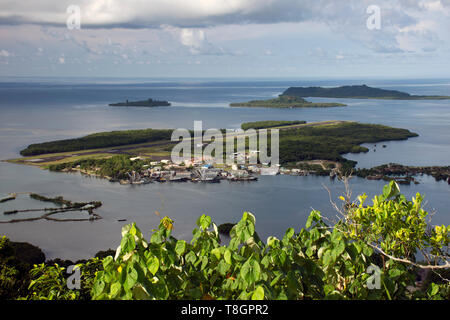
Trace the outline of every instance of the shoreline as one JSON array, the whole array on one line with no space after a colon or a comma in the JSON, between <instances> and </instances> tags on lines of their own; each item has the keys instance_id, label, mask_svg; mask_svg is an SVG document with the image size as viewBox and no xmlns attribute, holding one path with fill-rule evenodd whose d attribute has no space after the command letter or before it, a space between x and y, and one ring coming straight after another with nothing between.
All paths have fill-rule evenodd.
<instances>
[{"instance_id":1,"label":"shoreline","mask_svg":"<svg viewBox=\"0 0 450 320\"><path fill-rule=\"evenodd\" d=\"M218 179L203 180L193 177L184 177L176 179L176 170L168 170L160 176L132 182L124 179L115 179L112 177L99 174L94 171L77 168L64 169L56 172L69 174L74 173L80 173L80 175L106 180L112 183L118 183L121 185L143 185L156 182L162 183L166 182L173 183L187 182L198 183L219 183L223 180L231 182L256 182L259 176L264 175L317 176L329 176L333 181L336 177L340 179L339 169L342 167L342 163L321 159L316 160L302 161L298 163L299 167L306 166L319 166L324 170L302 169L290 166L288 168L280 167L273 172L267 171L263 174L258 170L271 169L270 167L264 167L260 166L257 170L251 172L247 169L233 170L236 171L247 171L249 176L239 177L230 177L230 168L214 168L219 171ZM356 169L351 176L360 178L371 181L395 181L401 185L419 184L416 178L425 175L434 178L436 182L441 181L447 182L450 186L450 166L406 166L399 164L392 163L370 168ZM44 168L38 165L30 163L14 163L17 164L27 165L50 171L48 168ZM331 165L335 168L326 168ZM3 162L12 163L7 161Z\"/></svg>"}]
</instances>

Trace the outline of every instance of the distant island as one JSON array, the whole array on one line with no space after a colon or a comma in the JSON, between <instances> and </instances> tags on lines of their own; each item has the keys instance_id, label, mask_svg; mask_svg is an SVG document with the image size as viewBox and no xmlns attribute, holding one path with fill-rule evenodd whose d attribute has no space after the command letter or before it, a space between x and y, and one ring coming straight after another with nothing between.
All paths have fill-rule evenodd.
<instances>
[{"instance_id":1,"label":"distant island","mask_svg":"<svg viewBox=\"0 0 450 320\"><path fill-rule=\"evenodd\" d=\"M277 108L317 108L338 107L342 107L347 105L339 103L316 103L310 102L298 96L292 96L284 94L277 98L266 100L253 100L248 102L234 103L229 104L232 107L254 107Z\"/></svg>"},{"instance_id":2,"label":"distant island","mask_svg":"<svg viewBox=\"0 0 450 320\"><path fill-rule=\"evenodd\" d=\"M126 100L126 102L116 103L109 104L109 106L120 107L153 107L166 106L170 106L171 104L167 101L160 101L149 98L148 100L138 101L130 101Z\"/></svg>"},{"instance_id":3,"label":"distant island","mask_svg":"<svg viewBox=\"0 0 450 320\"><path fill-rule=\"evenodd\" d=\"M407 100L439 100L450 99L450 96L437 96L433 95L429 96L423 95L413 95L404 92L393 90L388 90L377 88L373 88L366 85L354 85L350 86L345 86L329 88L317 87L289 87L281 96L295 97L299 98L310 97L337 98L371 99L384 99Z\"/></svg>"}]
</instances>

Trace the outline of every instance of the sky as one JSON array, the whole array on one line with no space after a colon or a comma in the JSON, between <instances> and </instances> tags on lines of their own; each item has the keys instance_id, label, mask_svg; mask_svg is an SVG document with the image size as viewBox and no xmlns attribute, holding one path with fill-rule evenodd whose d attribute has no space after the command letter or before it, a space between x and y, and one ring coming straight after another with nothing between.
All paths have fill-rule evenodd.
<instances>
[{"instance_id":1,"label":"sky","mask_svg":"<svg viewBox=\"0 0 450 320\"><path fill-rule=\"evenodd\" d=\"M119 77L214 77L339 78L449 78L450 64L450 0L146 0L0 0L0 76Z\"/></svg>"}]
</instances>

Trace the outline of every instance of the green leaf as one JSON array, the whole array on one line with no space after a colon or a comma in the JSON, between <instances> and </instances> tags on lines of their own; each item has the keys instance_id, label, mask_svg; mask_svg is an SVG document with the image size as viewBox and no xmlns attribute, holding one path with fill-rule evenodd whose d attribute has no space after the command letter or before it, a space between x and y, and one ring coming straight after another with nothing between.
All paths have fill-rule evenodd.
<instances>
[{"instance_id":1,"label":"green leaf","mask_svg":"<svg viewBox=\"0 0 450 320\"><path fill-rule=\"evenodd\" d=\"M221 260L218 265L217 268L219 273L220 273L223 277L230 268L230 264L228 264L223 260Z\"/></svg>"},{"instance_id":2,"label":"green leaf","mask_svg":"<svg viewBox=\"0 0 450 320\"><path fill-rule=\"evenodd\" d=\"M163 239L162 240L162 235L160 230L159 230L155 232L154 232L151 237L151 243L157 244L161 244Z\"/></svg>"},{"instance_id":3,"label":"green leaf","mask_svg":"<svg viewBox=\"0 0 450 320\"><path fill-rule=\"evenodd\" d=\"M323 255L323 258L322 258L324 266L328 266L329 265L333 262L333 258L331 252L331 250L326 250Z\"/></svg>"},{"instance_id":4,"label":"green leaf","mask_svg":"<svg viewBox=\"0 0 450 320\"><path fill-rule=\"evenodd\" d=\"M247 284L251 284L254 283L259 280L260 276L260 271L261 271L259 263L254 259L252 258L248 260L247 260L242 267L240 273L242 277L247 283Z\"/></svg>"},{"instance_id":5,"label":"green leaf","mask_svg":"<svg viewBox=\"0 0 450 320\"><path fill-rule=\"evenodd\" d=\"M204 270L208 263L208 259L207 256L202 256L201 259L201 266L200 270Z\"/></svg>"},{"instance_id":6,"label":"green leaf","mask_svg":"<svg viewBox=\"0 0 450 320\"><path fill-rule=\"evenodd\" d=\"M255 216L251 213L250 212L246 212L246 219L244 219L250 221L253 226L257 225L256 224L256 220Z\"/></svg>"},{"instance_id":7,"label":"green leaf","mask_svg":"<svg viewBox=\"0 0 450 320\"><path fill-rule=\"evenodd\" d=\"M389 276L392 280L396 280L397 278L403 274L403 271L399 269L392 269L390 270L389 271Z\"/></svg>"},{"instance_id":8,"label":"green leaf","mask_svg":"<svg viewBox=\"0 0 450 320\"><path fill-rule=\"evenodd\" d=\"M106 256L108 257L104 258L102 262L104 270L109 271L113 269L114 267L114 261L112 257L110 256Z\"/></svg>"},{"instance_id":9,"label":"green leaf","mask_svg":"<svg viewBox=\"0 0 450 320\"><path fill-rule=\"evenodd\" d=\"M226 249L225 253L224 251L224 259L226 263L231 265L232 263L231 257L232 257L231 251L229 249Z\"/></svg>"},{"instance_id":10,"label":"green leaf","mask_svg":"<svg viewBox=\"0 0 450 320\"><path fill-rule=\"evenodd\" d=\"M391 181L389 184L384 186L383 189L383 196L385 200L387 200L396 196L400 194L400 189L398 185L395 181Z\"/></svg>"},{"instance_id":11,"label":"green leaf","mask_svg":"<svg viewBox=\"0 0 450 320\"><path fill-rule=\"evenodd\" d=\"M127 272L126 279L124 284L124 288L128 290L131 290L136 283L138 278L138 273L136 269L132 266L130 266L127 268Z\"/></svg>"},{"instance_id":12,"label":"green leaf","mask_svg":"<svg viewBox=\"0 0 450 320\"><path fill-rule=\"evenodd\" d=\"M128 233L122 238L121 243L121 252L123 253L127 253L135 249L135 241L134 236Z\"/></svg>"},{"instance_id":13,"label":"green leaf","mask_svg":"<svg viewBox=\"0 0 450 320\"><path fill-rule=\"evenodd\" d=\"M105 282L104 282L101 280L96 280L93 287L93 296L96 297L100 296L103 292L105 288Z\"/></svg>"},{"instance_id":14,"label":"green leaf","mask_svg":"<svg viewBox=\"0 0 450 320\"><path fill-rule=\"evenodd\" d=\"M296 231L292 228L289 228L285 233L283 240L283 243L286 244L289 242L289 238L290 240L293 236L295 232Z\"/></svg>"},{"instance_id":15,"label":"green leaf","mask_svg":"<svg viewBox=\"0 0 450 320\"><path fill-rule=\"evenodd\" d=\"M211 223L211 217L204 215L202 215L197 221L197 225L203 229L203 230L207 230L209 227Z\"/></svg>"},{"instance_id":16,"label":"green leaf","mask_svg":"<svg viewBox=\"0 0 450 320\"><path fill-rule=\"evenodd\" d=\"M334 250L336 250L336 256L338 256L342 254L345 250L345 243L342 239L341 241L339 241Z\"/></svg>"},{"instance_id":17,"label":"green leaf","mask_svg":"<svg viewBox=\"0 0 450 320\"><path fill-rule=\"evenodd\" d=\"M147 264L148 270L154 275L156 274L159 268L159 261L157 257L153 256L148 259Z\"/></svg>"},{"instance_id":18,"label":"green leaf","mask_svg":"<svg viewBox=\"0 0 450 320\"><path fill-rule=\"evenodd\" d=\"M192 251L191 251L187 253L185 257L186 262L194 264L197 259L197 258L194 252Z\"/></svg>"},{"instance_id":19,"label":"green leaf","mask_svg":"<svg viewBox=\"0 0 450 320\"><path fill-rule=\"evenodd\" d=\"M275 286L281 278L281 277L284 275L280 273L279 275L274 278L270 284L271 287Z\"/></svg>"},{"instance_id":20,"label":"green leaf","mask_svg":"<svg viewBox=\"0 0 450 320\"><path fill-rule=\"evenodd\" d=\"M313 222L316 222L320 220L321 218L321 213L318 211L312 211L309 216L308 218L305 226L307 229L311 227Z\"/></svg>"},{"instance_id":21,"label":"green leaf","mask_svg":"<svg viewBox=\"0 0 450 320\"><path fill-rule=\"evenodd\" d=\"M120 293L122 288L120 283L117 282L111 285L110 293L110 297L113 299L117 297Z\"/></svg>"},{"instance_id":22,"label":"green leaf","mask_svg":"<svg viewBox=\"0 0 450 320\"><path fill-rule=\"evenodd\" d=\"M184 240L180 240L178 241L177 242L175 248L175 252L180 256L185 252L186 248L186 242Z\"/></svg>"},{"instance_id":23,"label":"green leaf","mask_svg":"<svg viewBox=\"0 0 450 320\"><path fill-rule=\"evenodd\" d=\"M254 300L263 300L264 298L264 288L262 286L258 286L253 292L251 299Z\"/></svg>"},{"instance_id":24,"label":"green leaf","mask_svg":"<svg viewBox=\"0 0 450 320\"><path fill-rule=\"evenodd\" d=\"M436 284L435 283L431 283L430 287L429 287L427 292L430 297L431 295L431 297L436 295L439 291L439 286Z\"/></svg>"},{"instance_id":25,"label":"green leaf","mask_svg":"<svg viewBox=\"0 0 450 320\"><path fill-rule=\"evenodd\" d=\"M218 259L216 260L220 260L221 255L220 250L219 248L213 248L215 249L211 250L211 254L215 256Z\"/></svg>"}]
</instances>

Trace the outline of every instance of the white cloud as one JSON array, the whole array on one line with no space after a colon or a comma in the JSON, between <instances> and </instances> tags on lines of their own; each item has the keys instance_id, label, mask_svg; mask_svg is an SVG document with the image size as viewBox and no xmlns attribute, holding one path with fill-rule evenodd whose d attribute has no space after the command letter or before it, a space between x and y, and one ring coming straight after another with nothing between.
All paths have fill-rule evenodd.
<instances>
[{"instance_id":1,"label":"white cloud","mask_svg":"<svg viewBox=\"0 0 450 320\"><path fill-rule=\"evenodd\" d=\"M205 40L205 35L203 30L199 30L187 29L186 28L181 30L180 35L180 39L182 44L186 46L193 47L201 47L201 46Z\"/></svg>"},{"instance_id":2,"label":"white cloud","mask_svg":"<svg viewBox=\"0 0 450 320\"><path fill-rule=\"evenodd\" d=\"M382 29L375 32L365 28L368 16L366 10L368 6L374 4L374 0L349 0L343 1L321 0L227 0L150 0L146 1L138 0L79 0L76 4L80 6L82 28L157 28L178 30L181 43L190 49L191 53L220 54L223 49L216 47L207 41L203 28L236 24L268 24L296 22L310 22L325 25L333 30L361 43L368 48L376 52L417 51L431 47L430 41L435 41L443 35L442 31L426 25L426 20L444 22L444 28L449 26L450 0L394 0L380 2L382 18ZM0 24L23 24L27 23L65 27L68 16L66 12L67 7L73 4L73 0L23 0L0 2ZM422 27L427 28L418 33L417 28Z\"/></svg>"},{"instance_id":3,"label":"white cloud","mask_svg":"<svg viewBox=\"0 0 450 320\"><path fill-rule=\"evenodd\" d=\"M285 65L295 65L300 71L309 68L314 71L313 65L350 65L356 62L371 64L375 61L407 61L401 57L417 57L426 64L432 60L424 58L438 56L444 61L450 51L450 0L348 0L344 1L322 0L153 0L76 0L23 0L19 2L0 0L0 59L14 65L31 56L30 65L44 65L48 62L65 64L67 68L89 64L96 65L107 70L116 64L136 64L151 61L152 66L165 65L158 70L178 64L195 66L197 60L202 66L232 66L237 74L243 70L242 66L258 70L281 70ZM370 30L366 27L367 5L378 4L381 8L382 30ZM66 29L67 5L75 3L81 7L81 30L70 30ZM260 68L258 61L262 56L268 63L267 68ZM60 55L65 51L66 57Z\"/></svg>"},{"instance_id":4,"label":"white cloud","mask_svg":"<svg viewBox=\"0 0 450 320\"><path fill-rule=\"evenodd\" d=\"M208 55L221 55L226 54L225 50L222 48L214 45L206 39L206 35L204 30L200 29L182 28L184 29L172 28L166 28L170 34L179 34L179 40L182 45L188 48L190 53L195 55L199 54Z\"/></svg>"},{"instance_id":5,"label":"white cloud","mask_svg":"<svg viewBox=\"0 0 450 320\"><path fill-rule=\"evenodd\" d=\"M1 50L0 51L0 57L8 57L12 54L8 51L3 49Z\"/></svg>"}]
</instances>

